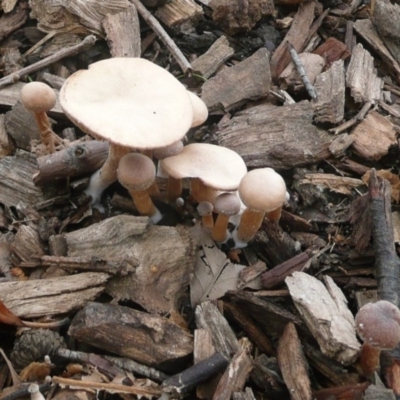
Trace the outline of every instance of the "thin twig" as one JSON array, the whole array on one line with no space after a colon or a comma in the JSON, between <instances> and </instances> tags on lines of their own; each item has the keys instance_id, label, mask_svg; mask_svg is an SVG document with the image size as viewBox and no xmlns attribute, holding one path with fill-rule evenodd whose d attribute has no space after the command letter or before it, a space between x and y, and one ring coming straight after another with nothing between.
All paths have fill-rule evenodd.
<instances>
[{"instance_id":1,"label":"thin twig","mask_svg":"<svg viewBox=\"0 0 400 400\"><path fill-rule=\"evenodd\" d=\"M172 54L182 69L185 74L190 74L192 71L192 67L190 63L187 59L182 52L157 20L142 4L139 0L130 0L135 6L142 17L151 28L165 45Z\"/></svg>"},{"instance_id":2,"label":"thin twig","mask_svg":"<svg viewBox=\"0 0 400 400\"><path fill-rule=\"evenodd\" d=\"M97 38L93 35L88 35L90 36L85 37L82 42L78 44L61 50L55 53L50 56L43 59L20 70L6 76L0 79L0 88L4 87L17 82L23 77L37 71L62 59L66 57L72 56L77 54L93 46Z\"/></svg>"},{"instance_id":3,"label":"thin twig","mask_svg":"<svg viewBox=\"0 0 400 400\"><path fill-rule=\"evenodd\" d=\"M369 111L372 106L372 102L368 101L367 101L357 115L339 126L335 128L329 129L329 133L330 132L336 135L346 130L357 123L361 121L365 118L366 113Z\"/></svg>"}]
</instances>

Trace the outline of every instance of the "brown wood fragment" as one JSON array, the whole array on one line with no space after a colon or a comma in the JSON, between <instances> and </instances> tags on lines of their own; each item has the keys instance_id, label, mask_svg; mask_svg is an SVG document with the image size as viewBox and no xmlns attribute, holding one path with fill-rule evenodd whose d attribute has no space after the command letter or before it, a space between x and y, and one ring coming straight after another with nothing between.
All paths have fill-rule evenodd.
<instances>
[{"instance_id":1,"label":"brown wood fragment","mask_svg":"<svg viewBox=\"0 0 400 400\"><path fill-rule=\"evenodd\" d=\"M193 351L193 337L186 331L166 318L142 312L126 307L108 304L94 303L88 304L77 313L70 326L68 334L76 339L107 351L131 358L136 361L162 370L167 372L174 371L178 368L182 368L183 363Z\"/></svg>"},{"instance_id":2,"label":"brown wood fragment","mask_svg":"<svg viewBox=\"0 0 400 400\"><path fill-rule=\"evenodd\" d=\"M323 389L317 390L313 392L313 397L316 400L328 400L332 399L349 400L362 399L365 391L371 383L369 382L364 382L362 383L356 383L349 385L345 385L339 386ZM377 398L373 400L378 400Z\"/></svg>"},{"instance_id":3,"label":"brown wood fragment","mask_svg":"<svg viewBox=\"0 0 400 400\"><path fill-rule=\"evenodd\" d=\"M339 135L338 135L334 141L333 141L329 147L329 150L334 157L336 158L340 158L346 155L346 151L352 144L354 140L354 136L353 138L352 136L346 133Z\"/></svg>"},{"instance_id":4,"label":"brown wood fragment","mask_svg":"<svg viewBox=\"0 0 400 400\"><path fill-rule=\"evenodd\" d=\"M288 323L279 341L277 353L277 357L284 381L289 390L290 396L292 400L312 400L311 383L307 372L308 368L297 332L294 324Z\"/></svg>"},{"instance_id":5,"label":"brown wood fragment","mask_svg":"<svg viewBox=\"0 0 400 400\"><path fill-rule=\"evenodd\" d=\"M2 41L7 37L13 32L25 24L28 19L29 13L29 8L28 3L24 1L20 1L17 5L12 11L3 13L0 17L0 41Z\"/></svg>"},{"instance_id":6,"label":"brown wood fragment","mask_svg":"<svg viewBox=\"0 0 400 400\"><path fill-rule=\"evenodd\" d=\"M232 394L232 400L256 400L256 398L251 388L246 386L245 391L240 392L236 392Z\"/></svg>"},{"instance_id":7,"label":"brown wood fragment","mask_svg":"<svg viewBox=\"0 0 400 400\"><path fill-rule=\"evenodd\" d=\"M25 262L30 261L34 258L39 257L45 254L43 242L40 239L38 231L30 226L25 225L21 225L18 230L15 236L15 239L12 244L12 248L15 255L17 255L20 260Z\"/></svg>"},{"instance_id":8,"label":"brown wood fragment","mask_svg":"<svg viewBox=\"0 0 400 400\"><path fill-rule=\"evenodd\" d=\"M43 316L51 316L59 314L64 314L82 307L89 301L94 300L104 289L105 284L110 275L103 273L90 272L69 276L65 276L58 278L43 279L24 281L17 281L0 283L0 298L9 309L19 317L32 318Z\"/></svg>"},{"instance_id":9,"label":"brown wood fragment","mask_svg":"<svg viewBox=\"0 0 400 400\"><path fill-rule=\"evenodd\" d=\"M378 78L376 69L374 65L374 60L368 51L364 49L360 43L354 48L346 74L346 85L350 88L352 97L353 97L355 102L369 102L374 103L381 99L381 90L383 86L382 78Z\"/></svg>"},{"instance_id":10,"label":"brown wood fragment","mask_svg":"<svg viewBox=\"0 0 400 400\"><path fill-rule=\"evenodd\" d=\"M203 15L203 9L192 0L173 0L168 2L164 6L157 8L155 15L164 25L184 34L193 30Z\"/></svg>"},{"instance_id":11,"label":"brown wood fragment","mask_svg":"<svg viewBox=\"0 0 400 400\"><path fill-rule=\"evenodd\" d=\"M378 160L388 153L390 147L397 144L397 134L392 123L376 111L372 110L367 115L365 119L359 124L355 128L351 133L351 135L354 139L352 146L356 151L359 154L365 159L370 160Z\"/></svg>"},{"instance_id":12,"label":"brown wood fragment","mask_svg":"<svg viewBox=\"0 0 400 400\"><path fill-rule=\"evenodd\" d=\"M15 146L10 139L7 133L5 125L5 115L3 114L1 115L0 116L0 158L4 157L11 154L15 149Z\"/></svg>"},{"instance_id":13,"label":"brown wood fragment","mask_svg":"<svg viewBox=\"0 0 400 400\"><path fill-rule=\"evenodd\" d=\"M316 127L312 124L313 112L311 104L307 101L285 106L276 106L269 104L256 106L237 113L235 117L221 125L220 129L216 134L218 144L233 150L243 157L248 167L271 167L277 169L285 169L316 162L329 157L329 145L333 139L324 132L318 131Z\"/></svg>"},{"instance_id":14,"label":"brown wood fragment","mask_svg":"<svg viewBox=\"0 0 400 400\"><path fill-rule=\"evenodd\" d=\"M201 98L206 104L210 112L221 111L227 111L240 107L246 100L255 100L267 96L269 92L271 81L269 66L268 53L267 49L261 48L247 59L232 67L224 69L211 78L203 84Z\"/></svg>"},{"instance_id":15,"label":"brown wood fragment","mask_svg":"<svg viewBox=\"0 0 400 400\"><path fill-rule=\"evenodd\" d=\"M345 75L344 64L342 60L338 61L335 61L327 71L319 75L316 79L314 86L318 96L312 101L315 114L314 120L317 122L325 123L326 122L334 124L340 123L344 117L345 95Z\"/></svg>"},{"instance_id":16,"label":"brown wood fragment","mask_svg":"<svg viewBox=\"0 0 400 400\"><path fill-rule=\"evenodd\" d=\"M351 54L348 48L344 43L333 37L329 37L324 43L316 48L312 53L322 56L325 60L328 68L336 61L342 60L346 60Z\"/></svg>"},{"instance_id":17,"label":"brown wood fragment","mask_svg":"<svg viewBox=\"0 0 400 400\"><path fill-rule=\"evenodd\" d=\"M131 3L127 8L115 13L110 13L106 15L102 23L104 29L106 33L107 40L112 57L140 57L141 53L141 43L139 19L136 8Z\"/></svg>"},{"instance_id":18,"label":"brown wood fragment","mask_svg":"<svg viewBox=\"0 0 400 400\"><path fill-rule=\"evenodd\" d=\"M213 44L207 51L207 52L201 55L195 60L192 63L193 71L199 74L206 79L208 78L216 72L218 68L234 54L234 49L230 45L227 36L223 35L213 43Z\"/></svg>"},{"instance_id":19,"label":"brown wood fragment","mask_svg":"<svg viewBox=\"0 0 400 400\"><path fill-rule=\"evenodd\" d=\"M229 400L234 392L237 392L242 390L249 375L252 369L252 360L246 352L245 350L240 349L234 356L231 361L227 369L221 378L216 389L213 397L211 398L214 400Z\"/></svg>"}]
</instances>

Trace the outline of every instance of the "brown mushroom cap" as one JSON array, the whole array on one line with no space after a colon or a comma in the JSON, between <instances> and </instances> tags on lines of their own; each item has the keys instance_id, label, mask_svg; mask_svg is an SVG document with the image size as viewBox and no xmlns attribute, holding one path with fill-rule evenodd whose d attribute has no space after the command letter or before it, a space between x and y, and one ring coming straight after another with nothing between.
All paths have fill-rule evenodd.
<instances>
[{"instance_id":1,"label":"brown mushroom cap","mask_svg":"<svg viewBox=\"0 0 400 400\"><path fill-rule=\"evenodd\" d=\"M191 100L193 108L193 118L192 122L191 127L196 127L202 124L207 120L208 116L208 110L206 104L195 94L189 91L188 92L189 96Z\"/></svg>"},{"instance_id":2,"label":"brown mushroom cap","mask_svg":"<svg viewBox=\"0 0 400 400\"><path fill-rule=\"evenodd\" d=\"M51 87L46 84L42 82L30 82L25 85L22 89L20 94L20 98L21 102L26 109L32 112L37 113L42 112L46 112L50 110L55 106L56 102L56 95L54 91Z\"/></svg>"},{"instance_id":3,"label":"brown mushroom cap","mask_svg":"<svg viewBox=\"0 0 400 400\"><path fill-rule=\"evenodd\" d=\"M400 310L393 304L385 300L381 300L374 303L368 303L361 307L356 316L355 320L357 333L365 343L373 347L383 350L389 350L395 348L400 341Z\"/></svg>"},{"instance_id":4,"label":"brown mushroom cap","mask_svg":"<svg viewBox=\"0 0 400 400\"><path fill-rule=\"evenodd\" d=\"M271 168L259 168L251 171L246 174L241 181L238 190L240 198L247 208L262 212L267 212L275 210L282 206L285 201L286 195L286 187L285 182L282 177Z\"/></svg>"},{"instance_id":5,"label":"brown mushroom cap","mask_svg":"<svg viewBox=\"0 0 400 400\"><path fill-rule=\"evenodd\" d=\"M122 157L119 163L117 171L118 180L126 189L135 191L144 190L151 186L155 179L155 172L156 174L155 166L151 159L148 157L139 153L129 153Z\"/></svg>"},{"instance_id":6,"label":"brown mushroom cap","mask_svg":"<svg viewBox=\"0 0 400 400\"><path fill-rule=\"evenodd\" d=\"M190 178L199 178L203 183L211 188L229 191L236 190L242 178L247 173L247 168L242 158L235 152L227 148L211 144L203 143L195 143L185 146L181 152L177 155L167 158L162 161L162 167L168 174L177 179Z\"/></svg>"},{"instance_id":7,"label":"brown mushroom cap","mask_svg":"<svg viewBox=\"0 0 400 400\"><path fill-rule=\"evenodd\" d=\"M220 213L227 215L235 215L240 212L241 207L241 203L239 199L236 194L232 193L222 193L216 197L214 204L214 211L219 214Z\"/></svg>"},{"instance_id":8,"label":"brown mushroom cap","mask_svg":"<svg viewBox=\"0 0 400 400\"><path fill-rule=\"evenodd\" d=\"M66 115L79 127L85 132L108 140L113 143L131 148L144 149L164 147L182 138L191 126L193 117L192 103L186 89L174 76L164 69L147 60L139 58L113 58L97 62L89 66L88 70L77 71L67 79L60 91L60 103Z\"/></svg>"},{"instance_id":9,"label":"brown mushroom cap","mask_svg":"<svg viewBox=\"0 0 400 400\"><path fill-rule=\"evenodd\" d=\"M197 210L200 216L204 216L209 215L212 213L214 208L212 203L211 203L207 201L203 201L199 203L197 207Z\"/></svg>"},{"instance_id":10,"label":"brown mushroom cap","mask_svg":"<svg viewBox=\"0 0 400 400\"><path fill-rule=\"evenodd\" d=\"M180 153L182 150L184 146L182 140L179 140L167 146L160 148L154 149L153 151L153 155L156 159L161 160L167 157L169 157Z\"/></svg>"}]
</instances>

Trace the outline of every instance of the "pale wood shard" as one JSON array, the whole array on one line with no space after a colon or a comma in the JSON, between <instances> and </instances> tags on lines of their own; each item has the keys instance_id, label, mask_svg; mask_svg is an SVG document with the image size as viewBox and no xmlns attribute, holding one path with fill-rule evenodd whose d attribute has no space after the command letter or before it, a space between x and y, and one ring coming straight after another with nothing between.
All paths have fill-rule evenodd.
<instances>
[{"instance_id":1,"label":"pale wood shard","mask_svg":"<svg viewBox=\"0 0 400 400\"><path fill-rule=\"evenodd\" d=\"M192 62L193 71L199 74L206 79L208 78L216 72L218 68L234 54L234 50L231 46L226 36L222 35L219 39L216 40L213 44L207 51Z\"/></svg>"},{"instance_id":2,"label":"pale wood shard","mask_svg":"<svg viewBox=\"0 0 400 400\"><path fill-rule=\"evenodd\" d=\"M116 13L107 14L102 22L112 57L140 57L141 53L141 40L139 18L136 8L131 3L127 8Z\"/></svg>"},{"instance_id":3,"label":"pale wood shard","mask_svg":"<svg viewBox=\"0 0 400 400\"><path fill-rule=\"evenodd\" d=\"M343 134L339 135L338 135L334 141L330 144L329 150L334 157L338 158L342 157L346 155L346 151L352 144L354 140L354 137L346 133Z\"/></svg>"},{"instance_id":4,"label":"pale wood shard","mask_svg":"<svg viewBox=\"0 0 400 400\"><path fill-rule=\"evenodd\" d=\"M268 55L267 49L261 48L247 59L232 67L224 69L203 84L201 97L207 106L210 112L217 111L221 111L225 112L240 106L246 101L259 99L267 96L270 90L271 80Z\"/></svg>"},{"instance_id":5,"label":"pale wood shard","mask_svg":"<svg viewBox=\"0 0 400 400\"><path fill-rule=\"evenodd\" d=\"M173 0L168 2L164 6L160 7L156 10L155 15L160 21L168 27L183 33L193 31L195 27L202 17L203 15L203 8L197 4L192 0Z\"/></svg>"},{"instance_id":6,"label":"pale wood shard","mask_svg":"<svg viewBox=\"0 0 400 400\"><path fill-rule=\"evenodd\" d=\"M249 108L236 114L235 117L221 125L220 129L216 134L218 144L236 151L245 161L248 167L271 167L277 169L284 169L316 162L329 157L329 152L328 148L332 139L325 131L320 131L312 124L313 112L311 104L306 100L298 103L285 106L276 106L269 104L265 104Z\"/></svg>"},{"instance_id":7,"label":"pale wood shard","mask_svg":"<svg viewBox=\"0 0 400 400\"><path fill-rule=\"evenodd\" d=\"M193 350L193 338L191 334L166 318L117 305L96 303L88 304L77 313L70 326L68 334L79 341L87 343L112 353L131 358L140 363L168 372L176 372L177 369L182 370Z\"/></svg>"},{"instance_id":8,"label":"pale wood shard","mask_svg":"<svg viewBox=\"0 0 400 400\"><path fill-rule=\"evenodd\" d=\"M232 395L232 400L256 400L256 398L251 388L246 386L245 391L239 392L234 392Z\"/></svg>"},{"instance_id":9,"label":"pale wood shard","mask_svg":"<svg viewBox=\"0 0 400 400\"><path fill-rule=\"evenodd\" d=\"M253 361L244 349L240 349L233 357L228 367L222 376L220 380L213 396L211 400L229 400L234 393L243 390L245 384L253 367Z\"/></svg>"},{"instance_id":10,"label":"pale wood shard","mask_svg":"<svg viewBox=\"0 0 400 400\"><path fill-rule=\"evenodd\" d=\"M297 309L320 346L322 353L346 365L353 363L358 356L360 345L356 338L355 325L353 316L348 309L346 298L330 277L324 277L325 285L315 278L303 272L294 272L291 276L286 278L285 280L295 305Z\"/></svg>"},{"instance_id":11,"label":"pale wood shard","mask_svg":"<svg viewBox=\"0 0 400 400\"><path fill-rule=\"evenodd\" d=\"M385 62L396 77L399 82L400 78L400 67L399 63L392 55L386 47L381 38L375 29L370 19L368 18L366 19L357 19L354 23L354 28L355 32L365 40L368 44L382 59Z\"/></svg>"},{"instance_id":12,"label":"pale wood shard","mask_svg":"<svg viewBox=\"0 0 400 400\"><path fill-rule=\"evenodd\" d=\"M12 244L12 248L15 255L17 255L20 260L25 262L34 260L32 259L43 256L45 254L44 245L39 236L37 229L27 225L21 225L18 230L15 236L15 239Z\"/></svg>"},{"instance_id":13,"label":"pale wood shard","mask_svg":"<svg viewBox=\"0 0 400 400\"><path fill-rule=\"evenodd\" d=\"M195 311L196 325L199 329L208 329L212 334L212 339L216 352L220 353L229 359L239 350L239 344L233 331L227 321L217 308L217 307L210 302L204 302L197 306Z\"/></svg>"},{"instance_id":14,"label":"pale wood shard","mask_svg":"<svg viewBox=\"0 0 400 400\"><path fill-rule=\"evenodd\" d=\"M315 114L314 118L315 122L338 124L344 119L345 97L345 73L343 60L339 60L334 62L328 71L320 74L316 79L314 86L318 97L312 101Z\"/></svg>"},{"instance_id":15,"label":"pale wood shard","mask_svg":"<svg viewBox=\"0 0 400 400\"><path fill-rule=\"evenodd\" d=\"M387 119L377 112L372 110L367 115L365 119L355 127L351 134L354 140L352 145L357 152L365 159L370 160L378 160L388 153L390 147L397 144L397 133L392 123Z\"/></svg>"},{"instance_id":16,"label":"pale wood shard","mask_svg":"<svg viewBox=\"0 0 400 400\"><path fill-rule=\"evenodd\" d=\"M13 32L25 24L28 19L29 15L29 8L26 2L19 2L16 7L12 6L11 10L11 4L16 2L13 0L7 0L7 2L1 1L4 12L0 17L0 42L7 37ZM4 11L7 9L9 11Z\"/></svg>"},{"instance_id":17,"label":"pale wood shard","mask_svg":"<svg viewBox=\"0 0 400 400\"><path fill-rule=\"evenodd\" d=\"M381 99L381 90L383 86L383 82L381 78L378 78L376 69L374 65L374 60L370 53L359 43L354 49L349 64L346 75L346 85L350 88L352 97L354 98L355 102L369 102L374 103Z\"/></svg>"},{"instance_id":18,"label":"pale wood shard","mask_svg":"<svg viewBox=\"0 0 400 400\"><path fill-rule=\"evenodd\" d=\"M289 391L291 400L310 400L313 398L311 388L311 383L307 373L308 367L296 329L293 323L288 323L284 330L279 342L277 352L277 359L279 364L283 379Z\"/></svg>"},{"instance_id":19,"label":"pale wood shard","mask_svg":"<svg viewBox=\"0 0 400 400\"><path fill-rule=\"evenodd\" d=\"M60 314L64 314L83 307L87 302L95 299L104 289L106 283L111 275L103 273L88 272L69 276L65 276L57 278L43 279L23 281L16 281L0 283L0 298L11 311L20 317L27 318L34 318L42 316L52 316Z\"/></svg>"}]
</instances>

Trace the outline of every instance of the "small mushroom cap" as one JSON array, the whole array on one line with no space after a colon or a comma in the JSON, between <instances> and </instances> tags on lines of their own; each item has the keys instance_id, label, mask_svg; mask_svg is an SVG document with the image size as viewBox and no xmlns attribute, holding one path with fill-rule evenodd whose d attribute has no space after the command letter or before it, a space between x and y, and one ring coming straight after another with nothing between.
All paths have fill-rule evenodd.
<instances>
[{"instance_id":1,"label":"small mushroom cap","mask_svg":"<svg viewBox=\"0 0 400 400\"><path fill-rule=\"evenodd\" d=\"M141 149L152 149L166 146L181 139L191 127L193 116L192 104L186 88L171 74L166 70L147 60L139 58L112 58L97 62L89 66L89 70L80 70L69 77L61 88L60 95L61 106L67 116L79 127L85 132L94 136L103 138L113 143L132 148Z\"/></svg>"},{"instance_id":2,"label":"small mushroom cap","mask_svg":"<svg viewBox=\"0 0 400 400\"><path fill-rule=\"evenodd\" d=\"M56 95L54 91L51 87L46 84L42 82L30 82L25 85L22 89L20 94L20 98L21 102L26 109L34 113L45 112L49 111L55 106L56 102Z\"/></svg>"},{"instance_id":3,"label":"small mushroom cap","mask_svg":"<svg viewBox=\"0 0 400 400\"><path fill-rule=\"evenodd\" d=\"M117 173L118 180L125 189L134 191L145 190L151 186L155 179L155 175L156 171L155 166L151 159L148 157L139 153L129 153L124 156L121 159L118 166Z\"/></svg>"},{"instance_id":4,"label":"small mushroom cap","mask_svg":"<svg viewBox=\"0 0 400 400\"><path fill-rule=\"evenodd\" d=\"M232 193L222 193L216 197L214 204L214 212L229 215L235 215L239 212L241 208L241 204L240 200L236 194Z\"/></svg>"},{"instance_id":5,"label":"small mushroom cap","mask_svg":"<svg viewBox=\"0 0 400 400\"><path fill-rule=\"evenodd\" d=\"M182 151L177 155L167 158L162 161L162 166L166 173L177 179L190 178L199 178L203 183L211 188L216 189L229 191L237 189L241 179L247 173L247 168L242 158L234 151L224 147L206 143L193 143L184 147Z\"/></svg>"},{"instance_id":6,"label":"small mushroom cap","mask_svg":"<svg viewBox=\"0 0 400 400\"><path fill-rule=\"evenodd\" d=\"M269 212L277 209L282 206L285 201L286 195L286 187L285 182L282 177L271 168L259 168L251 171L246 174L241 181L238 190L240 198L245 205L250 209L262 212Z\"/></svg>"},{"instance_id":7,"label":"small mushroom cap","mask_svg":"<svg viewBox=\"0 0 400 400\"><path fill-rule=\"evenodd\" d=\"M355 321L357 333L363 341L373 347L383 350L389 350L395 348L400 341L400 310L393 304L385 300L381 300L374 303L368 303L361 307L356 316Z\"/></svg>"},{"instance_id":8,"label":"small mushroom cap","mask_svg":"<svg viewBox=\"0 0 400 400\"><path fill-rule=\"evenodd\" d=\"M153 150L153 155L156 159L161 160L168 157L173 156L180 153L182 150L184 146L182 140L179 140L165 147L159 148Z\"/></svg>"},{"instance_id":9,"label":"small mushroom cap","mask_svg":"<svg viewBox=\"0 0 400 400\"><path fill-rule=\"evenodd\" d=\"M197 209L197 210L200 216L205 216L210 215L213 211L214 207L212 203L207 201L202 201L198 204Z\"/></svg>"},{"instance_id":10,"label":"small mushroom cap","mask_svg":"<svg viewBox=\"0 0 400 400\"><path fill-rule=\"evenodd\" d=\"M196 127L202 124L207 120L208 116L208 110L206 104L195 94L189 91L188 92L189 96L191 100L193 108L193 118L192 122L191 127Z\"/></svg>"}]
</instances>

